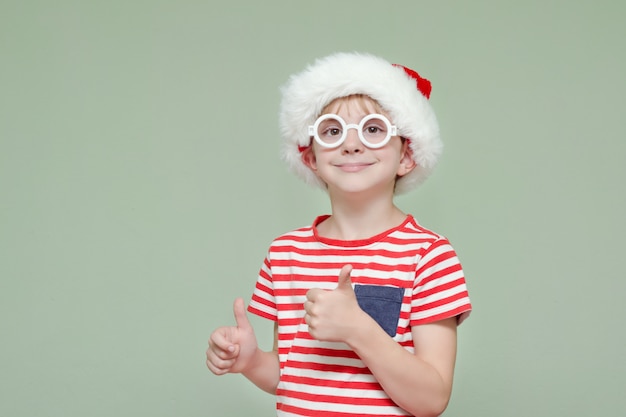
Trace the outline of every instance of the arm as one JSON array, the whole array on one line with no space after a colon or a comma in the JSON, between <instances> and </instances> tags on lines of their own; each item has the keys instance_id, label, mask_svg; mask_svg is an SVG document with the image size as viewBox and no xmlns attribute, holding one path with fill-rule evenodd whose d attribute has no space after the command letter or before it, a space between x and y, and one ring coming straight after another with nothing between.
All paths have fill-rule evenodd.
<instances>
[{"instance_id":1,"label":"arm","mask_svg":"<svg viewBox=\"0 0 626 417\"><path fill-rule=\"evenodd\" d=\"M265 352L257 348L255 355L251 362L243 372L243 375L261 389L271 394L275 394L279 379L279 369L278 348L277 344L278 340L278 326L275 322L274 329L274 339L273 348L270 352Z\"/></svg>"},{"instance_id":2,"label":"arm","mask_svg":"<svg viewBox=\"0 0 626 417\"><path fill-rule=\"evenodd\" d=\"M412 331L415 348L414 354L406 350L386 334L374 320L368 316L362 318L355 324L353 333L347 335L346 342L359 356L368 367L386 392L398 405L416 416L438 416L446 409L451 394L456 353L456 317L429 324L414 327Z\"/></svg>"},{"instance_id":3,"label":"arm","mask_svg":"<svg viewBox=\"0 0 626 417\"><path fill-rule=\"evenodd\" d=\"M350 280L351 266L346 266L341 270L337 289L333 291L315 289L308 291L305 306L305 318L312 336L318 340L337 341L346 343L355 351L393 401L415 416L438 416L444 411L450 398L456 352L456 317L433 323L413 327L412 332L416 352L411 353L397 343L366 313L359 307Z\"/></svg>"},{"instance_id":4,"label":"arm","mask_svg":"<svg viewBox=\"0 0 626 417\"><path fill-rule=\"evenodd\" d=\"M236 321L236 326L220 327L211 334L209 342L209 347L206 352L206 364L210 371L217 375L222 375L228 373L241 373L248 379L260 388L269 393L274 393L278 384L279 374L279 365L277 349L277 324L274 330L274 345L273 350L266 352L259 349L253 329L247 318L243 300L239 298L234 302L234 313Z\"/></svg>"}]
</instances>

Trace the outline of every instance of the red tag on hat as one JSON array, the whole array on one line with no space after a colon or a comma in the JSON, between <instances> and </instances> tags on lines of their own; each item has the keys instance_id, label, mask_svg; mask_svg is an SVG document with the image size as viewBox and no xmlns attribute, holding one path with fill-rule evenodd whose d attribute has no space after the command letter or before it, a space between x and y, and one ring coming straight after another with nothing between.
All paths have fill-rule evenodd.
<instances>
[{"instance_id":1,"label":"red tag on hat","mask_svg":"<svg viewBox=\"0 0 626 417\"><path fill-rule=\"evenodd\" d=\"M420 76L417 72L409 68L399 64L392 64L393 66L401 68L405 71L405 73L415 80L417 89L428 99L429 99L432 88L431 84L429 80Z\"/></svg>"}]
</instances>

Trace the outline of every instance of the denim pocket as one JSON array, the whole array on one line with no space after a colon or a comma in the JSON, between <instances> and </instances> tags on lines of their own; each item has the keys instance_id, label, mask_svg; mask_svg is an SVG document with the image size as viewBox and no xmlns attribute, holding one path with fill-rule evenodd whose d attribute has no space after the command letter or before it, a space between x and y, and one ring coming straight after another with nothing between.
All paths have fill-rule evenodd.
<instances>
[{"instance_id":1,"label":"denim pocket","mask_svg":"<svg viewBox=\"0 0 626 417\"><path fill-rule=\"evenodd\" d=\"M354 288L358 303L362 310L369 314L391 337L395 336L397 329L405 288L371 285L364 285L356 284Z\"/></svg>"}]
</instances>

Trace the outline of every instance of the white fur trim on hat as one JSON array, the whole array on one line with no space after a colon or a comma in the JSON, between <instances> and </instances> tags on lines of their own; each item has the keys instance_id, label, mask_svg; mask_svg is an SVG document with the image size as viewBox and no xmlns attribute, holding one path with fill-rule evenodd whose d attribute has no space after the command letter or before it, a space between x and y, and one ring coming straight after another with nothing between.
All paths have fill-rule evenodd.
<instances>
[{"instance_id":1,"label":"white fur trim on hat","mask_svg":"<svg viewBox=\"0 0 626 417\"><path fill-rule=\"evenodd\" d=\"M369 54L353 53L337 53L317 60L303 71L292 76L282 88L282 99L279 118L281 132L283 139L282 156L292 171L307 183L325 188L323 182L302 162L299 148L309 146L311 142L308 132L308 126L313 124L324 108L334 99L355 94L364 94L375 100L389 115L393 124L397 126L399 136L410 139L410 144L417 167L413 171L397 180L395 192L399 194L410 190L425 180L434 168L443 147L439 134L439 126L434 112L428 100L416 86L416 79L410 77L402 66L395 66L383 59Z\"/></svg>"}]
</instances>

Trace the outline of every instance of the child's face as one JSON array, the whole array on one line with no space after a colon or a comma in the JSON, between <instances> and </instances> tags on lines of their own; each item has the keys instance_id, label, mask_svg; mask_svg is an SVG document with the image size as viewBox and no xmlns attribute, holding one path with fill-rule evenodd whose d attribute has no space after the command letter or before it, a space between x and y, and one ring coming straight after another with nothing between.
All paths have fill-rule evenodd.
<instances>
[{"instance_id":1,"label":"child's face","mask_svg":"<svg viewBox=\"0 0 626 417\"><path fill-rule=\"evenodd\" d=\"M313 139L311 146L302 153L302 160L327 186L331 196L336 192L367 192L393 194L396 178L404 175L411 171L415 166L408 143L397 136L392 136L386 144L379 148L372 148L364 145L358 134L357 129L349 128L345 140L336 148L326 148ZM335 114L342 118L346 124L353 124L357 125L367 116L371 114L381 114L393 123L389 115L379 106L377 102L366 96L356 95L334 100L323 110L322 114Z\"/></svg>"}]
</instances>

